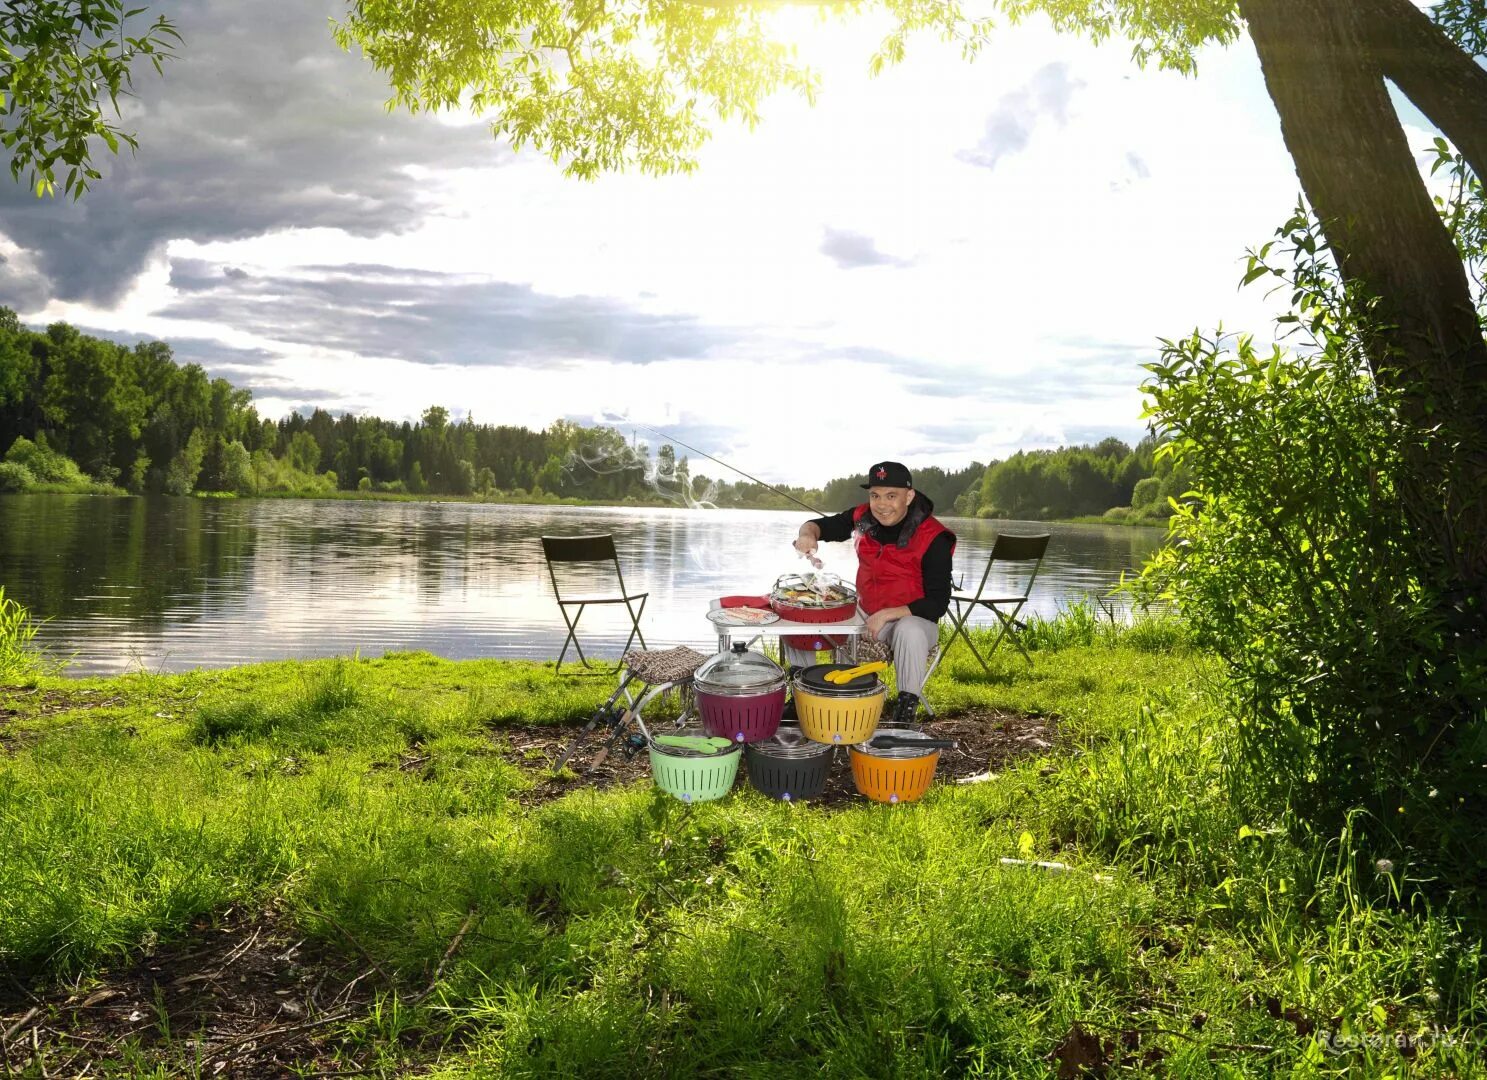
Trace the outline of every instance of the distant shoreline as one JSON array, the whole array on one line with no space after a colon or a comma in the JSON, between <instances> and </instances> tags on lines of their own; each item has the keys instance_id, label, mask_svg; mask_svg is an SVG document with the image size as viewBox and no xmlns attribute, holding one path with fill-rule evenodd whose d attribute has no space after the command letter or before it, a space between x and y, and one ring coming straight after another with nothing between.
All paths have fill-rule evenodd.
<instances>
[{"instance_id":1,"label":"distant shoreline","mask_svg":"<svg viewBox=\"0 0 1487 1080\"><path fill-rule=\"evenodd\" d=\"M68 495L119 498L178 498L205 501L295 500L418 503L455 503L497 505L648 509L704 509L700 507L688 507L671 500L625 500L619 501L585 500L569 496L540 500L484 495L347 491L325 492L276 492L246 495L232 493L200 492L188 496L138 495L118 489L107 491L60 490L54 485L50 490L3 493L22 495ZM1030 518L1006 519L942 514L944 520L995 522L1001 520L1034 521L1042 523L1110 526L1165 529L1165 521L1117 519L1096 515L1044 519ZM797 506L755 505L714 506L718 510L746 510L808 514L812 511Z\"/></svg>"}]
</instances>

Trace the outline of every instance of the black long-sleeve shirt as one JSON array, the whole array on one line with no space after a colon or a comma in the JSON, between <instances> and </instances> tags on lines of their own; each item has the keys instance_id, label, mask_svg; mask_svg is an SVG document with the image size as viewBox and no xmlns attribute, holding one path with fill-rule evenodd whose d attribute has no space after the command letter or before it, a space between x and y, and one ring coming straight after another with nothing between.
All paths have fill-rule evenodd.
<instances>
[{"instance_id":1,"label":"black long-sleeve shirt","mask_svg":"<svg viewBox=\"0 0 1487 1080\"><path fill-rule=\"evenodd\" d=\"M940 534L930 543L921 560L925 596L907 603L912 615L938 622L948 608L952 590L952 566L955 535L947 530ZM850 509L840 513L811 520L819 529L821 542L842 542L850 539L855 531L854 510ZM886 545L896 544L903 528L911 519L907 517L897 525L886 527L874 523L874 538ZM915 502L925 498L922 494L917 494Z\"/></svg>"}]
</instances>

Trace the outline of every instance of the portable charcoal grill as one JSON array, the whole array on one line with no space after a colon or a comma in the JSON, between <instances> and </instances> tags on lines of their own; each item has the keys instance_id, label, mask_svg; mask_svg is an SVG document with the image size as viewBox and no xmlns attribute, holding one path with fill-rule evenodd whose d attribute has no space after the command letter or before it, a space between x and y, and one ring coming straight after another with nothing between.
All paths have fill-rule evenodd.
<instances>
[{"instance_id":1,"label":"portable charcoal grill","mask_svg":"<svg viewBox=\"0 0 1487 1080\"><path fill-rule=\"evenodd\" d=\"M818 799L824 790L834 754L833 747L805 739L798 727L782 725L770 740L749 744L746 749L749 784L767 796L785 801Z\"/></svg>"},{"instance_id":2,"label":"portable charcoal grill","mask_svg":"<svg viewBox=\"0 0 1487 1080\"><path fill-rule=\"evenodd\" d=\"M731 651L714 656L699 667L694 678L695 702L704 727L708 734L743 743L769 739L780 725L786 696L787 676L779 666L762 654L749 651L745 642L734 643Z\"/></svg>"},{"instance_id":3,"label":"portable charcoal grill","mask_svg":"<svg viewBox=\"0 0 1487 1080\"><path fill-rule=\"evenodd\" d=\"M949 744L913 729L887 727L875 729L867 740L851 747L850 756L854 784L862 795L874 801L893 804L917 801L927 792L934 778L941 748ZM882 742L890 745L873 745Z\"/></svg>"},{"instance_id":4,"label":"portable charcoal grill","mask_svg":"<svg viewBox=\"0 0 1487 1080\"><path fill-rule=\"evenodd\" d=\"M833 575L792 575L778 578L770 596L770 608L784 619L804 623L826 623L839 622L852 616L856 609L856 592ZM782 639L785 645L813 652L840 646L843 642L834 637L823 635L789 635ZM825 599L811 586L818 581L830 595L842 597L834 601Z\"/></svg>"},{"instance_id":5,"label":"portable charcoal grill","mask_svg":"<svg viewBox=\"0 0 1487 1080\"><path fill-rule=\"evenodd\" d=\"M822 664L805 668L796 676L793 696L802 731L807 739L834 745L858 743L871 737L881 719L887 693L886 686L876 673L861 675L843 684L827 682L826 673L852 668L853 664Z\"/></svg>"},{"instance_id":6,"label":"portable charcoal grill","mask_svg":"<svg viewBox=\"0 0 1487 1080\"><path fill-rule=\"evenodd\" d=\"M735 743L723 749L710 752L662 743L653 737L648 739L650 762L655 783L665 792L687 804L721 799L732 788L743 753L743 744ZM709 739L698 729L682 729L668 734L689 738Z\"/></svg>"}]
</instances>

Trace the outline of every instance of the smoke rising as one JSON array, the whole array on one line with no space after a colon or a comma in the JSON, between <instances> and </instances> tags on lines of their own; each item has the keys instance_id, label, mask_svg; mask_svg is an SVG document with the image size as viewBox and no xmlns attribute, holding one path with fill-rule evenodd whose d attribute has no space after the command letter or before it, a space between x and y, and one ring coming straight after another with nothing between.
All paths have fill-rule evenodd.
<instances>
[{"instance_id":1,"label":"smoke rising","mask_svg":"<svg viewBox=\"0 0 1487 1080\"><path fill-rule=\"evenodd\" d=\"M715 510L718 482L710 479L700 495L694 490L687 458L678 460L673 456L669 464L660 454L653 458L649 453L649 443L641 442L634 445L622 444L614 445L590 444L570 450L564 462L563 473L566 484L582 488L590 478L621 473L639 473L642 481L651 492L670 503L689 509Z\"/></svg>"}]
</instances>

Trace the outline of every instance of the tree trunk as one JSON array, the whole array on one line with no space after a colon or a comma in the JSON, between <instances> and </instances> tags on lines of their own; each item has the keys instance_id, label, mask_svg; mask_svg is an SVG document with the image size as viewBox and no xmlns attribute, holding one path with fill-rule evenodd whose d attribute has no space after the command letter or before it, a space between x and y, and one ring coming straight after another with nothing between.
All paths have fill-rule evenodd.
<instances>
[{"instance_id":1,"label":"tree trunk","mask_svg":"<svg viewBox=\"0 0 1487 1080\"><path fill-rule=\"evenodd\" d=\"M1358 0L1239 0L1301 182L1346 280L1362 284L1378 302L1378 315L1386 329L1372 358L1376 379L1403 392L1404 418L1421 433L1422 446L1413 456L1405 494L1422 541L1421 555L1442 570L1453 594L1446 602L1466 629L1482 629L1487 599L1487 352L1462 261L1428 194L1369 45L1369 27ZM1430 67L1412 62L1399 64L1416 86Z\"/></svg>"},{"instance_id":2,"label":"tree trunk","mask_svg":"<svg viewBox=\"0 0 1487 1080\"><path fill-rule=\"evenodd\" d=\"M1447 36L1429 17L1409 0L1354 0L1370 52L1381 73L1393 82L1455 145L1477 176L1487 181L1487 71Z\"/></svg>"}]
</instances>

